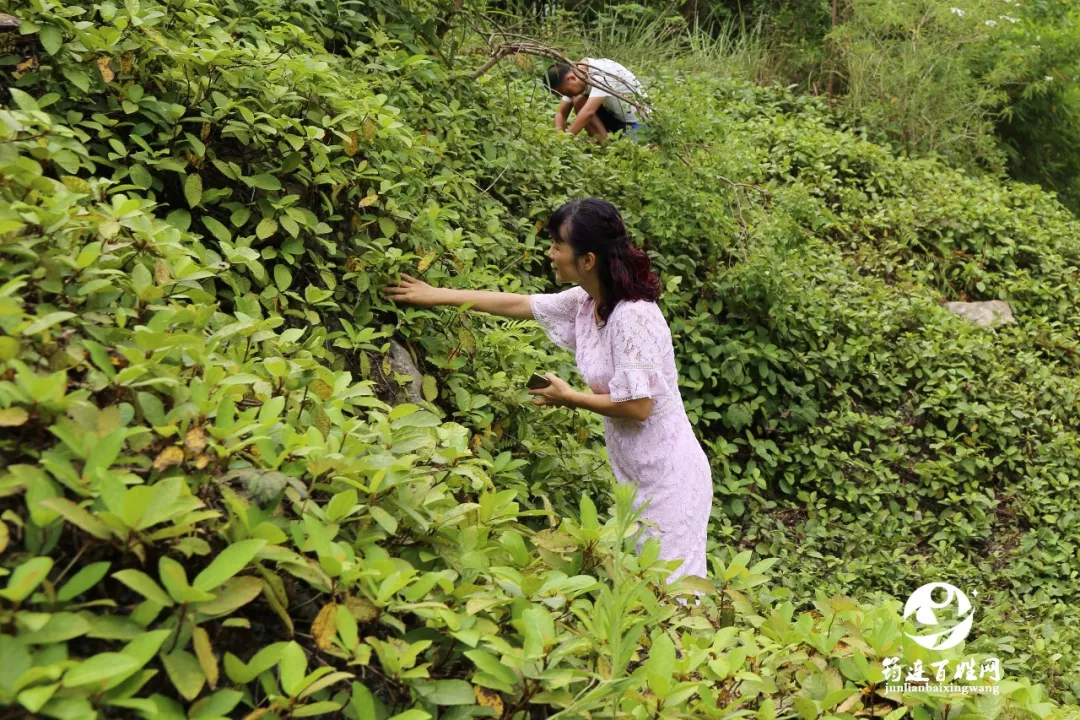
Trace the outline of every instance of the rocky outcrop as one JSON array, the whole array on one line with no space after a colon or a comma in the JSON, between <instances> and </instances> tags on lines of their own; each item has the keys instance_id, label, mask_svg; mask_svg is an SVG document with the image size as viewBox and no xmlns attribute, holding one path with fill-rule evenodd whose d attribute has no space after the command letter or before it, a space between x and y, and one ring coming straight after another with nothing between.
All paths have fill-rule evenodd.
<instances>
[{"instance_id":1,"label":"rocky outcrop","mask_svg":"<svg viewBox=\"0 0 1080 720\"><path fill-rule=\"evenodd\" d=\"M996 300L994 301L968 302L950 302L943 305L946 310L962 317L970 322L983 327L988 327L1001 324L1016 323L1008 302Z\"/></svg>"},{"instance_id":2,"label":"rocky outcrop","mask_svg":"<svg viewBox=\"0 0 1080 720\"><path fill-rule=\"evenodd\" d=\"M390 340L389 362L394 373L409 375L413 379L399 391L398 401L419 404L424 402L422 391L423 374L416 367L407 349L395 340Z\"/></svg>"}]
</instances>

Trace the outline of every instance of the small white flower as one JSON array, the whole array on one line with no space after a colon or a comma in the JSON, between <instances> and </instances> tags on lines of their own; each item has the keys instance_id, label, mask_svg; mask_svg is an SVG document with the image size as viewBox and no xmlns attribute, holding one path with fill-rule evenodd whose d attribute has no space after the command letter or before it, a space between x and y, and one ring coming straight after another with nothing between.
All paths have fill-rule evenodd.
<instances>
[{"instance_id":1,"label":"small white flower","mask_svg":"<svg viewBox=\"0 0 1080 720\"><path fill-rule=\"evenodd\" d=\"M1000 15L999 18L1014 24L1020 21L1019 20L1019 19L1005 15Z\"/></svg>"},{"instance_id":2,"label":"small white flower","mask_svg":"<svg viewBox=\"0 0 1080 720\"><path fill-rule=\"evenodd\" d=\"M1053 77L1051 76L1045 76L1045 80L1048 81L1048 82L1053 80Z\"/></svg>"},{"instance_id":3,"label":"small white flower","mask_svg":"<svg viewBox=\"0 0 1080 720\"><path fill-rule=\"evenodd\" d=\"M987 26L996 26L996 23L997 24L995 20L987 20L983 23Z\"/></svg>"},{"instance_id":4,"label":"small white flower","mask_svg":"<svg viewBox=\"0 0 1080 720\"><path fill-rule=\"evenodd\" d=\"M954 7L949 9L951 12L959 17L963 17L965 15L965 11L959 8Z\"/></svg>"}]
</instances>

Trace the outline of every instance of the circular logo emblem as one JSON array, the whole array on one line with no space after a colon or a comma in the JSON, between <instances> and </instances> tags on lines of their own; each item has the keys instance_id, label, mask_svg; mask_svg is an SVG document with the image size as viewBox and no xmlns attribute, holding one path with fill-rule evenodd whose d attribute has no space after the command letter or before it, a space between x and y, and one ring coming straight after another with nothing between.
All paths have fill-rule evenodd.
<instances>
[{"instance_id":1,"label":"circular logo emblem","mask_svg":"<svg viewBox=\"0 0 1080 720\"><path fill-rule=\"evenodd\" d=\"M907 619L913 615L917 624L922 626L927 632L923 634L905 634L924 648L935 650L945 650L959 645L968 635L973 625L974 609L966 594L958 588L948 583L936 582L920 586L909 598L905 606L903 618ZM946 594L940 602L933 600L933 592L940 589ZM956 619L939 621L937 611L952 610L942 614Z\"/></svg>"}]
</instances>

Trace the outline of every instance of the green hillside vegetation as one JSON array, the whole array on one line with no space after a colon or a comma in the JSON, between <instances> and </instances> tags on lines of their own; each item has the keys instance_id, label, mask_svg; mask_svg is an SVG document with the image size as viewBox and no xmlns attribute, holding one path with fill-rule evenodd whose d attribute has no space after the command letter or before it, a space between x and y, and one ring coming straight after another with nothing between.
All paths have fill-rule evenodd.
<instances>
[{"instance_id":1,"label":"green hillside vegetation","mask_svg":"<svg viewBox=\"0 0 1080 720\"><path fill-rule=\"evenodd\" d=\"M1045 190L951 167L938 159L901 157L866 138L820 100L667 61L644 73L657 108L655 145L616 141L602 148L551 130L552 99L536 83L544 60L518 55L473 81L487 51L474 35L442 28L435 6L221 0L0 3L39 44L36 64L2 55L7 100L0 114L0 717L285 718L761 718L1070 718L1079 715L1078 546L1080 222ZM548 343L538 325L452 310L397 307L380 294L403 270L444 287L551 293L542 223L560 203L586 194L613 201L659 270L688 412L714 465L710 579L664 587L655 544L635 554L629 496L612 488L599 417L533 406L523 384L534 369L579 383L571 356ZM903 597L934 579L979 591L979 617L968 644L940 654L904 640ZM903 653L910 659L1001 658L1000 695L884 693L883 660ZM939 307L947 300L1007 299L1018 322L991 329L975 327ZM388 361L392 340L406 346L423 372L421 402L403 402L407 380ZM679 603L703 589L701 605Z\"/></svg>"}]
</instances>

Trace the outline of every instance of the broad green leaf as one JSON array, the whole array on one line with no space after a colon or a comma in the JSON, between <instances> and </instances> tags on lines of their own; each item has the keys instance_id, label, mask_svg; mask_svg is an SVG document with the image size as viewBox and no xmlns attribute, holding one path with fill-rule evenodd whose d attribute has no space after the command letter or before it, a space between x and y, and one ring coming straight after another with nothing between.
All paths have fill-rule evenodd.
<instances>
[{"instance_id":1,"label":"broad green leaf","mask_svg":"<svg viewBox=\"0 0 1080 720\"><path fill-rule=\"evenodd\" d=\"M166 556L162 556L159 561L159 575L163 584L173 599L179 604L194 602L201 602L213 600L215 596L208 592L198 590L189 585L184 567L177 561Z\"/></svg>"},{"instance_id":2,"label":"broad green leaf","mask_svg":"<svg viewBox=\"0 0 1080 720\"><path fill-rule=\"evenodd\" d=\"M189 207L193 208L199 205L202 199L203 187L201 176L195 174L187 176L184 186L184 195Z\"/></svg>"},{"instance_id":3,"label":"broad green leaf","mask_svg":"<svg viewBox=\"0 0 1080 720\"><path fill-rule=\"evenodd\" d=\"M148 575L138 570L132 569L126 569L115 573L111 576L149 600L164 607L170 607L175 604L168 594Z\"/></svg>"},{"instance_id":4,"label":"broad green leaf","mask_svg":"<svg viewBox=\"0 0 1080 720\"><path fill-rule=\"evenodd\" d=\"M30 688L19 692L17 699L20 705L31 712L36 718L38 712L52 697L60 687L60 683L52 683L52 684Z\"/></svg>"},{"instance_id":5,"label":"broad green leaf","mask_svg":"<svg viewBox=\"0 0 1080 720\"><path fill-rule=\"evenodd\" d=\"M21 333L25 336L33 335L39 333L60 323L70 319L76 317L75 313L64 311L57 311L39 318L24 329Z\"/></svg>"},{"instance_id":6,"label":"broad green leaf","mask_svg":"<svg viewBox=\"0 0 1080 720\"><path fill-rule=\"evenodd\" d=\"M202 223L213 236L224 242L231 242L232 238L231 233L226 226L214 218L209 216L204 215L201 219Z\"/></svg>"},{"instance_id":7,"label":"broad green leaf","mask_svg":"<svg viewBox=\"0 0 1080 720\"><path fill-rule=\"evenodd\" d=\"M51 615L45 626L29 635L26 639L29 644L46 645L64 642L86 634L91 630L91 624L84 618L74 613L60 612Z\"/></svg>"},{"instance_id":8,"label":"broad green leaf","mask_svg":"<svg viewBox=\"0 0 1080 720\"><path fill-rule=\"evenodd\" d=\"M190 227L191 221L191 215L188 210L180 209L176 209L169 213L165 220L169 224L183 231L187 231Z\"/></svg>"},{"instance_id":9,"label":"broad green leaf","mask_svg":"<svg viewBox=\"0 0 1080 720\"><path fill-rule=\"evenodd\" d=\"M106 684L114 678L134 672L141 666L138 660L126 654L113 652L107 652L90 657L68 671L63 678L63 686L68 687L81 687L93 685L103 689Z\"/></svg>"},{"instance_id":10,"label":"broad green leaf","mask_svg":"<svg viewBox=\"0 0 1080 720\"><path fill-rule=\"evenodd\" d=\"M18 108L22 111L27 112L35 112L40 110L38 104L30 94L18 88L12 87L7 87L8 92Z\"/></svg>"},{"instance_id":11,"label":"broad green leaf","mask_svg":"<svg viewBox=\"0 0 1080 720\"><path fill-rule=\"evenodd\" d=\"M392 535L397 532L398 524L397 519L387 511L377 506L370 506L369 512L374 520L385 530Z\"/></svg>"},{"instance_id":12,"label":"broad green leaf","mask_svg":"<svg viewBox=\"0 0 1080 720\"><path fill-rule=\"evenodd\" d=\"M148 632L141 633L124 647L122 652L138 660L141 666L149 662L157 653L168 637L173 633L169 630L156 630Z\"/></svg>"},{"instance_id":13,"label":"broad green leaf","mask_svg":"<svg viewBox=\"0 0 1080 720\"><path fill-rule=\"evenodd\" d=\"M206 682L206 678L198 661L195 656L184 650L178 650L162 656L162 661L169 678L181 696L190 701L197 697Z\"/></svg>"},{"instance_id":14,"label":"broad green leaf","mask_svg":"<svg viewBox=\"0 0 1080 720\"><path fill-rule=\"evenodd\" d=\"M303 689L302 685L307 667L307 657L300 645L295 642L289 642L282 651L280 662L280 677L282 689L287 696L294 697Z\"/></svg>"},{"instance_id":15,"label":"broad green leaf","mask_svg":"<svg viewBox=\"0 0 1080 720\"><path fill-rule=\"evenodd\" d=\"M96 562L83 567L62 586L57 593L57 600L61 602L70 601L93 587L104 578L111 566L111 562Z\"/></svg>"},{"instance_id":16,"label":"broad green leaf","mask_svg":"<svg viewBox=\"0 0 1080 720\"><path fill-rule=\"evenodd\" d=\"M278 225L276 221L270 218L264 217L258 224L256 228L256 236L260 239L266 239L274 235L278 229Z\"/></svg>"},{"instance_id":17,"label":"broad green leaf","mask_svg":"<svg viewBox=\"0 0 1080 720\"><path fill-rule=\"evenodd\" d=\"M657 696L661 698L666 697L670 690L672 681L671 674L673 670L675 661L675 647L670 637L665 633L661 633L653 643L649 651L649 656L646 666L646 672L650 687Z\"/></svg>"},{"instance_id":18,"label":"broad green leaf","mask_svg":"<svg viewBox=\"0 0 1080 720\"><path fill-rule=\"evenodd\" d=\"M77 68L66 66L61 69L63 74L67 80L84 92L89 92L89 77L87 73Z\"/></svg>"},{"instance_id":19,"label":"broad green leaf","mask_svg":"<svg viewBox=\"0 0 1080 720\"><path fill-rule=\"evenodd\" d=\"M104 540L109 538L111 534L107 526L84 509L66 498L50 498L41 501L41 505L59 514L66 520L94 537Z\"/></svg>"},{"instance_id":20,"label":"broad green leaf","mask_svg":"<svg viewBox=\"0 0 1080 720\"><path fill-rule=\"evenodd\" d=\"M63 37L59 28L51 25L46 25L41 28L40 35L40 40L43 48L51 55L56 55L63 43Z\"/></svg>"},{"instance_id":21,"label":"broad green leaf","mask_svg":"<svg viewBox=\"0 0 1080 720\"><path fill-rule=\"evenodd\" d=\"M277 191L282 189L280 181L274 176L267 174L261 174L249 178L250 184L261 189L271 191Z\"/></svg>"},{"instance_id":22,"label":"broad green leaf","mask_svg":"<svg viewBox=\"0 0 1080 720\"><path fill-rule=\"evenodd\" d=\"M197 575L192 585L195 589L208 592L219 586L244 569L262 547L266 545L266 541L261 539L254 539L233 543L217 556L210 565Z\"/></svg>"},{"instance_id":23,"label":"broad green leaf","mask_svg":"<svg viewBox=\"0 0 1080 720\"><path fill-rule=\"evenodd\" d=\"M201 718L231 717L232 710L243 700L243 693L236 690L220 690L207 698L200 700L192 709L193 713L190 717L194 720Z\"/></svg>"},{"instance_id":24,"label":"broad green leaf","mask_svg":"<svg viewBox=\"0 0 1080 720\"><path fill-rule=\"evenodd\" d=\"M358 493L353 488L345 491L337 493L333 496L327 506L326 513L331 520L336 521L344 516L358 504Z\"/></svg>"},{"instance_id":25,"label":"broad green leaf","mask_svg":"<svg viewBox=\"0 0 1080 720\"><path fill-rule=\"evenodd\" d=\"M438 705L473 705L477 701L471 684L463 680L449 679L420 682L412 687L429 702Z\"/></svg>"},{"instance_id":26,"label":"broad green leaf","mask_svg":"<svg viewBox=\"0 0 1080 720\"><path fill-rule=\"evenodd\" d=\"M341 709L342 704L329 701L322 701L304 705L302 705L292 713L292 717L296 718L311 717L333 713Z\"/></svg>"},{"instance_id":27,"label":"broad green leaf","mask_svg":"<svg viewBox=\"0 0 1080 720\"><path fill-rule=\"evenodd\" d=\"M274 278L277 288L282 291L288 290L292 282L292 274L288 267L279 263L274 266Z\"/></svg>"},{"instance_id":28,"label":"broad green leaf","mask_svg":"<svg viewBox=\"0 0 1080 720\"><path fill-rule=\"evenodd\" d=\"M523 611L522 616L525 633L524 651L527 657L534 658L542 656L544 648L555 641L555 630L553 620L549 611L541 606L533 606Z\"/></svg>"},{"instance_id":29,"label":"broad green leaf","mask_svg":"<svg viewBox=\"0 0 1080 720\"><path fill-rule=\"evenodd\" d=\"M53 565L53 559L48 557L36 557L21 563L12 573L8 580L7 587L0 592L0 596L16 604L20 603L28 597L46 578Z\"/></svg>"},{"instance_id":30,"label":"broad green leaf","mask_svg":"<svg viewBox=\"0 0 1080 720\"><path fill-rule=\"evenodd\" d=\"M596 530L599 526L597 512L595 505L587 493L583 493L580 500L580 514L581 526L586 530Z\"/></svg>"},{"instance_id":31,"label":"broad green leaf","mask_svg":"<svg viewBox=\"0 0 1080 720\"><path fill-rule=\"evenodd\" d=\"M130 170L130 175L132 183L144 190L152 187L153 181L153 177L147 169L141 165L133 165Z\"/></svg>"},{"instance_id":32,"label":"broad green leaf","mask_svg":"<svg viewBox=\"0 0 1080 720\"><path fill-rule=\"evenodd\" d=\"M254 600L263 590L263 580L250 576L242 576L229 579L222 587L215 589L215 596L213 600L200 603L196 606L197 611L208 616L229 614Z\"/></svg>"}]
</instances>

